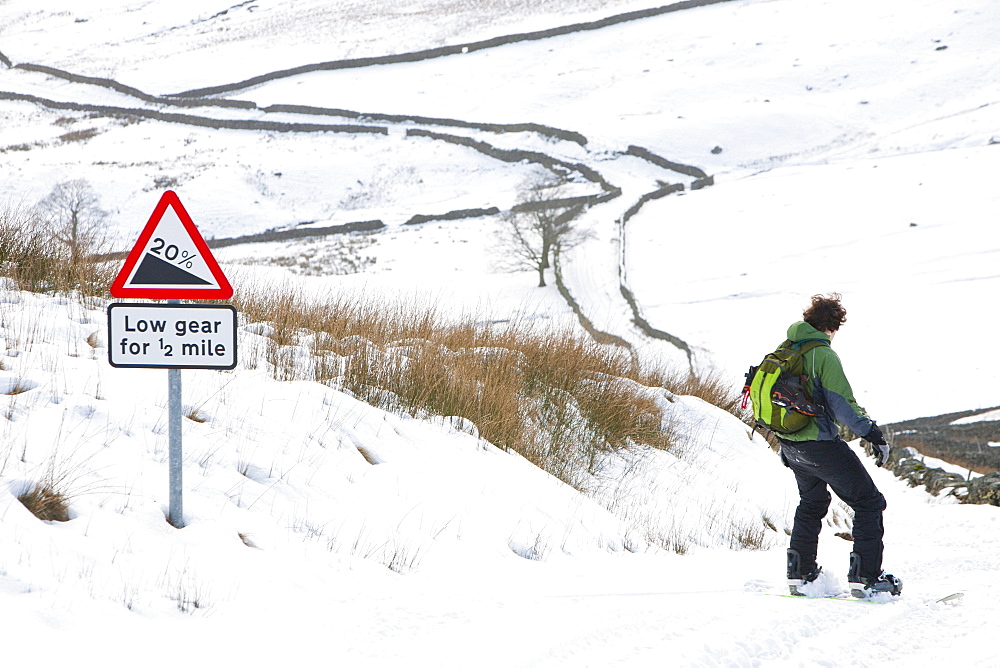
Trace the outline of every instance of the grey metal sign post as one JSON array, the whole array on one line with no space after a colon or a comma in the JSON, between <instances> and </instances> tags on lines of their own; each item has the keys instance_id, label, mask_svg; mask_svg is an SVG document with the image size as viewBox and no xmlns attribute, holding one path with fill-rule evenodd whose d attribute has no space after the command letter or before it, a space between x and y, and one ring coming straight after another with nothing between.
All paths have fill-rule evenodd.
<instances>
[{"instance_id":1,"label":"grey metal sign post","mask_svg":"<svg viewBox=\"0 0 1000 668\"><path fill-rule=\"evenodd\" d=\"M183 422L181 369L234 369L237 362L236 309L229 305L182 304L180 300L172 299L165 304L143 303L113 303L108 308L108 339L109 361L112 366L122 368L164 368L168 370L169 507L168 522L178 528L184 527L182 492L182 428Z\"/></svg>"},{"instance_id":2,"label":"grey metal sign post","mask_svg":"<svg viewBox=\"0 0 1000 668\"><path fill-rule=\"evenodd\" d=\"M168 404L169 474L169 500L168 523L177 528L183 528L182 469L183 456L182 439L182 386L180 369L168 369ZM180 301L171 300L172 303Z\"/></svg>"}]
</instances>

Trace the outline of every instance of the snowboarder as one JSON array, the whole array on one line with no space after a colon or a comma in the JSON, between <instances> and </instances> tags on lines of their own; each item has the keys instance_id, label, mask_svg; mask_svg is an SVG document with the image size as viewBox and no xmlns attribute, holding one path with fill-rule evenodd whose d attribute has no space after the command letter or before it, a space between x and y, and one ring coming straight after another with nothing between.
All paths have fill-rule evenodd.
<instances>
[{"instance_id":1,"label":"snowboarder","mask_svg":"<svg viewBox=\"0 0 1000 668\"><path fill-rule=\"evenodd\" d=\"M816 561L819 532L831 501L830 489L854 510L853 543L848 578L852 595L862 599L884 591L898 596L902 588L901 580L882 571L883 545L883 513L887 503L860 460L839 435L838 423L845 426L869 443L877 466L885 466L890 450L880 429L857 403L838 356L829 345L847 316L839 294L835 293L827 296L814 295L801 320L788 327L787 338L795 343L817 340L827 343L808 350L803 357L807 391L822 407L820 414L810 419L809 424L799 432L778 435L782 462L793 471L800 496L787 555L787 576L791 593L800 594L799 588L817 578L821 571Z\"/></svg>"}]
</instances>

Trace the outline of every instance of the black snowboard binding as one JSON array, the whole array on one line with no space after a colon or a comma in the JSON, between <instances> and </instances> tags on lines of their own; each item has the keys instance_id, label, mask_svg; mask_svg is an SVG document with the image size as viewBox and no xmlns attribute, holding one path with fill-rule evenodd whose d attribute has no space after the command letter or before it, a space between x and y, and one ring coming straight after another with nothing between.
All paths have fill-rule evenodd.
<instances>
[{"instance_id":1,"label":"black snowboard binding","mask_svg":"<svg viewBox=\"0 0 1000 668\"><path fill-rule=\"evenodd\" d=\"M850 564L848 579L851 595L857 598L870 598L879 593L889 593L894 596L900 595L902 590L902 583L900 579L883 571L878 576L872 577L861 576L861 556L853 551L850 556Z\"/></svg>"},{"instance_id":2,"label":"black snowboard binding","mask_svg":"<svg viewBox=\"0 0 1000 668\"><path fill-rule=\"evenodd\" d=\"M800 591L800 587L816 580L822 571L822 568L813 564L812 568L803 573L800 553L794 549L788 549L786 553L787 557L786 570L788 584L791 596L806 596L804 592Z\"/></svg>"}]
</instances>

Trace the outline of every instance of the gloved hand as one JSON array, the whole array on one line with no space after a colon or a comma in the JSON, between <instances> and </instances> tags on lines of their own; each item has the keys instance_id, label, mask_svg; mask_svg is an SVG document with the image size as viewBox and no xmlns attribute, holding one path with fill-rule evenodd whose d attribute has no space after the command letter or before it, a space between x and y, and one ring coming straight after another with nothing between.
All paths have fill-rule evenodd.
<instances>
[{"instance_id":1,"label":"gloved hand","mask_svg":"<svg viewBox=\"0 0 1000 668\"><path fill-rule=\"evenodd\" d=\"M873 422L870 431L862 438L873 445L887 445L883 434L880 428Z\"/></svg>"},{"instance_id":2,"label":"gloved hand","mask_svg":"<svg viewBox=\"0 0 1000 668\"><path fill-rule=\"evenodd\" d=\"M870 431L862 438L870 444L871 452L874 458L877 467L882 467L887 463L890 449L879 427L873 422Z\"/></svg>"}]
</instances>

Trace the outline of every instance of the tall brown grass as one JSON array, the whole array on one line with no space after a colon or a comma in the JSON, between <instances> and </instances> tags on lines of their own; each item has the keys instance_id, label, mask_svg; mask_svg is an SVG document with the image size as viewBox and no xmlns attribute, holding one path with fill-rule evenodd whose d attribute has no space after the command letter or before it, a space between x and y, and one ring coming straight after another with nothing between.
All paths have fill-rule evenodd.
<instances>
[{"instance_id":1,"label":"tall brown grass","mask_svg":"<svg viewBox=\"0 0 1000 668\"><path fill-rule=\"evenodd\" d=\"M67 247L56 240L51 229L27 208L0 205L0 276L12 279L19 289L47 293L67 293L75 290L89 296L105 295L117 269L105 262L91 261L91 257L100 254L105 249L97 247L81 249L75 254Z\"/></svg>"},{"instance_id":2,"label":"tall brown grass","mask_svg":"<svg viewBox=\"0 0 1000 668\"><path fill-rule=\"evenodd\" d=\"M280 351L290 346L308 349L314 358L336 360L312 364L313 379L346 390L374 406L415 416L460 416L474 423L483 438L500 447L514 451L573 486L586 484L587 474L596 472L608 454L631 447L671 448L677 437L655 389L662 387L676 394L695 394L729 410L736 408L739 396L715 376L702 379L687 372L673 374L663 369L637 371L629 351L619 347L598 344L577 334L523 321L485 324L474 315L448 320L436 304L417 305L403 298L391 303L348 296L312 298L288 289L252 289L239 291L230 302L251 321L269 322L274 351L269 357L276 378L301 377L301 368L288 368L281 365L301 365L301 355L282 355Z\"/></svg>"}]
</instances>

